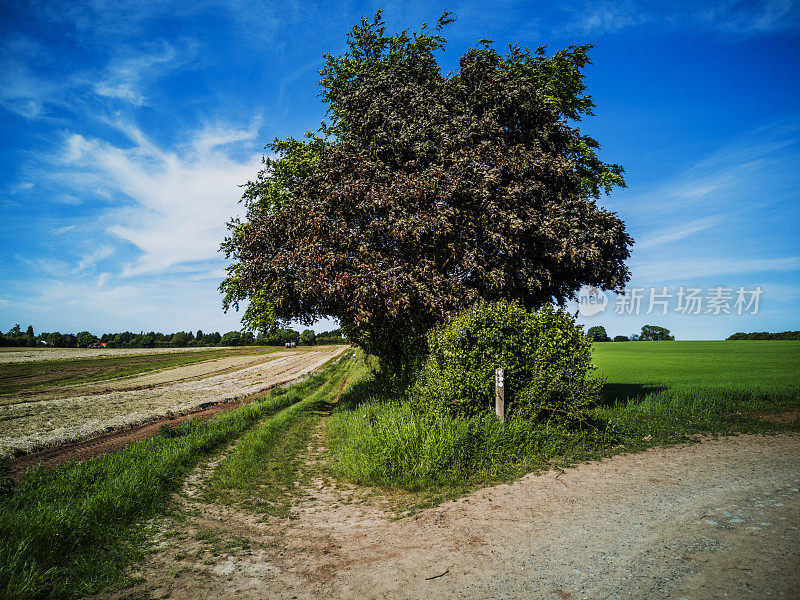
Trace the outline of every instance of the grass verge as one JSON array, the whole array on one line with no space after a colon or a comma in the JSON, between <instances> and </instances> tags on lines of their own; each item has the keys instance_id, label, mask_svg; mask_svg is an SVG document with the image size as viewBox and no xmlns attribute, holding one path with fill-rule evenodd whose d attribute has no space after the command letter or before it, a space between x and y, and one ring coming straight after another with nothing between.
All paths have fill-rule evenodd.
<instances>
[{"instance_id":1,"label":"grass verge","mask_svg":"<svg viewBox=\"0 0 800 600\"><path fill-rule=\"evenodd\" d=\"M274 516L285 517L289 515L289 509L304 451L309 443L311 432L318 421L322 411L331 408L331 403L346 380L353 360L348 356L332 367L324 382L302 400L261 423L239 439L234 448L217 467L205 487L204 494L207 501L221 500Z\"/></svg>"},{"instance_id":2,"label":"grass verge","mask_svg":"<svg viewBox=\"0 0 800 600\"><path fill-rule=\"evenodd\" d=\"M288 389L276 389L262 399L225 413L210 421L188 420L178 427L164 429L161 434L135 443L125 449L84 462L67 464L52 470L39 468L27 471L13 487L0 487L0 596L7 598L78 598L126 583L125 568L130 560L141 555L138 549L143 533L141 522L167 507L170 496L180 485L184 477L200 460L236 438L255 424L301 401L324 383L329 372L340 367L328 365L327 372L313 377Z\"/></svg>"},{"instance_id":3,"label":"grass verge","mask_svg":"<svg viewBox=\"0 0 800 600\"><path fill-rule=\"evenodd\" d=\"M404 398L385 384L378 371L368 372L343 396L327 424L333 474L356 483L407 490L416 493L421 506L457 496L477 487L514 478L528 472L563 466L629 451L685 441L695 434L800 432L800 420L796 416L774 422L760 417L766 414L798 409L800 398L794 389L754 384L748 388L686 386L662 387L653 392L621 397L610 394L592 411L597 427L578 429L512 418L503 423L489 414L466 419L415 412Z\"/></svg>"}]
</instances>

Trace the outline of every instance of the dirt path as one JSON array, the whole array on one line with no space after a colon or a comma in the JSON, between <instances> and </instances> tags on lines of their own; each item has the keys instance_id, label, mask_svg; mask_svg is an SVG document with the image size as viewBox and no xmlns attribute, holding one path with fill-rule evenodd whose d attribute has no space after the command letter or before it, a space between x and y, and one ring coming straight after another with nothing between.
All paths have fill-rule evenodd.
<instances>
[{"instance_id":1,"label":"dirt path","mask_svg":"<svg viewBox=\"0 0 800 600\"><path fill-rule=\"evenodd\" d=\"M741 436L621 456L539 476L529 475L512 484L490 488L394 522L387 505L368 498L361 489L313 481L294 510L296 519L270 521L229 507L199 503L190 489L183 495L189 517L181 526L181 535L168 541L135 570L147 582L117 597L226 598L453 598L470 599L523 598L588 599L613 598L684 599L800 597L800 435Z\"/></svg>"},{"instance_id":2,"label":"dirt path","mask_svg":"<svg viewBox=\"0 0 800 600\"><path fill-rule=\"evenodd\" d=\"M216 404L247 397L316 370L331 358L344 351L345 345L316 351L300 351L268 355L255 364L198 379L186 379L187 367L142 377L163 377L164 373L179 374L184 380L167 384L109 391L105 393L51 399L8 405L0 405L0 455L27 453L88 439L116 430L128 429L154 420L202 410ZM195 370L209 365L194 365Z\"/></svg>"}]
</instances>

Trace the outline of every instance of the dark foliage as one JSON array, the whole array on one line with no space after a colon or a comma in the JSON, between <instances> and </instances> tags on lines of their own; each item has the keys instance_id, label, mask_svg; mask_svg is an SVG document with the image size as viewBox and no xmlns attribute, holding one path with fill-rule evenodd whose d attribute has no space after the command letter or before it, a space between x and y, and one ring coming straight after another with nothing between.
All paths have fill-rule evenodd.
<instances>
[{"instance_id":1,"label":"dark foliage","mask_svg":"<svg viewBox=\"0 0 800 600\"><path fill-rule=\"evenodd\" d=\"M602 342L611 341L611 340L603 326L594 326L589 328L586 335L587 340L595 342Z\"/></svg>"},{"instance_id":2,"label":"dark foliage","mask_svg":"<svg viewBox=\"0 0 800 600\"><path fill-rule=\"evenodd\" d=\"M324 138L310 136L309 142L275 141L270 147L279 157L265 160L265 169L245 187L246 221L233 223L223 249L234 261L222 286L226 307L250 299L246 324L297 319L309 324L325 314L337 317L351 341L398 366L422 349L427 331L480 300L515 299L528 309L572 298L582 283L617 290L630 278L625 262L632 240L615 214L597 207L595 197L623 183L621 166L602 163L595 154L598 143L567 123L591 112L592 101L584 92L582 69L588 61L588 46L571 47L548 58L543 47L534 52L514 47L503 57L484 42L464 55L455 74L441 75L434 53L445 44L439 30L451 20L445 14L434 30L387 36L379 13L373 22L363 21L349 34L349 51L340 57L328 55L320 84L332 123L323 127Z\"/></svg>"},{"instance_id":3,"label":"dark foliage","mask_svg":"<svg viewBox=\"0 0 800 600\"><path fill-rule=\"evenodd\" d=\"M670 331L664 327L652 325L644 325L638 338L638 341L673 341L676 339L670 333Z\"/></svg>"},{"instance_id":4,"label":"dark foliage","mask_svg":"<svg viewBox=\"0 0 800 600\"><path fill-rule=\"evenodd\" d=\"M29 326L27 332L21 333L21 326L17 325L5 334L0 333L0 346L15 347L51 347L64 348L87 347L95 343L105 344L108 348L140 348L242 346L260 345L265 346L281 346L288 342L301 342L301 334L291 328L275 328L266 333L256 337L250 332L229 332L223 335L218 332L205 334L199 329L196 334L181 331L176 333L144 332L137 334L128 331L120 333L107 333L98 337L85 330L76 334L62 334L58 332L43 332L34 337L33 328ZM313 331L305 332L306 337L302 341L306 345L343 343L341 330L337 329L315 335Z\"/></svg>"},{"instance_id":5,"label":"dark foliage","mask_svg":"<svg viewBox=\"0 0 800 600\"><path fill-rule=\"evenodd\" d=\"M725 339L730 340L800 340L800 331L786 331L777 333L763 332L753 332L749 333L739 332L733 334Z\"/></svg>"}]
</instances>

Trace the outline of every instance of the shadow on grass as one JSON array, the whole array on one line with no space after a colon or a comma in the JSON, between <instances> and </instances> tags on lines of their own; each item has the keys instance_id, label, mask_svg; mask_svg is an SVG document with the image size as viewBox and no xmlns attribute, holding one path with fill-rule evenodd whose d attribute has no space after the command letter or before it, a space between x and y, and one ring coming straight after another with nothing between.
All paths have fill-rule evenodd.
<instances>
[{"instance_id":1,"label":"shadow on grass","mask_svg":"<svg viewBox=\"0 0 800 600\"><path fill-rule=\"evenodd\" d=\"M373 371L355 383L341 395L336 406L336 410L353 410L365 402L380 402L395 401L402 397L404 390L403 386L395 381L391 376L387 376L380 371Z\"/></svg>"},{"instance_id":2,"label":"shadow on grass","mask_svg":"<svg viewBox=\"0 0 800 600\"><path fill-rule=\"evenodd\" d=\"M632 400L642 400L648 395L664 391L668 389L666 386L655 384L606 383L601 391L598 406L613 406L620 403L624 404Z\"/></svg>"}]
</instances>

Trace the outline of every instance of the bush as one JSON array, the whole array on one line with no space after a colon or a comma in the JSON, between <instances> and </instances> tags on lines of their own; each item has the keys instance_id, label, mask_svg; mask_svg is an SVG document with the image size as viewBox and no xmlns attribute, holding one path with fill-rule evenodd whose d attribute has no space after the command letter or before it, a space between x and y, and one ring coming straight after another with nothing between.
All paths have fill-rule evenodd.
<instances>
[{"instance_id":1,"label":"bush","mask_svg":"<svg viewBox=\"0 0 800 600\"><path fill-rule=\"evenodd\" d=\"M494 373L496 368L503 367L505 376L505 396L507 412L518 417L540 421L554 419L570 422L586 420L587 411L596 401L602 382L589 377L591 370L591 344L569 315L548 305L537 312L526 311L520 304L501 301L490 303L481 301L444 326L436 329L429 336L430 353L412 395L412 402L417 410L442 410L457 417L470 417L494 410Z\"/></svg>"}]
</instances>

